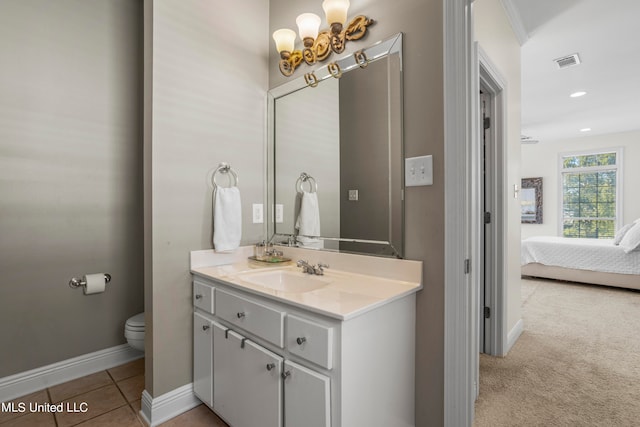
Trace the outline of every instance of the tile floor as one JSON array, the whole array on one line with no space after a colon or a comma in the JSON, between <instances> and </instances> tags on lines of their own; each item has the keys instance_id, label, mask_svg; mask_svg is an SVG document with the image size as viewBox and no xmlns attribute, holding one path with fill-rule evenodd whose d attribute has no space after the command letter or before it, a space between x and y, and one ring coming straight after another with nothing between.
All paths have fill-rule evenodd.
<instances>
[{"instance_id":1,"label":"tile floor","mask_svg":"<svg viewBox=\"0 0 640 427\"><path fill-rule=\"evenodd\" d=\"M19 409L19 403L24 403L26 409L23 413L17 412L0 412L0 427L63 427L72 426L95 427L138 427L145 426L139 414L141 406L141 396L144 389L144 358L132 362L42 390L13 400L15 407ZM163 424L166 427L189 426L212 426L224 427L228 426L203 404ZM39 404L58 404L62 403L65 410L61 412L31 412L30 407ZM84 407L86 403L86 412L81 412Z\"/></svg>"}]
</instances>

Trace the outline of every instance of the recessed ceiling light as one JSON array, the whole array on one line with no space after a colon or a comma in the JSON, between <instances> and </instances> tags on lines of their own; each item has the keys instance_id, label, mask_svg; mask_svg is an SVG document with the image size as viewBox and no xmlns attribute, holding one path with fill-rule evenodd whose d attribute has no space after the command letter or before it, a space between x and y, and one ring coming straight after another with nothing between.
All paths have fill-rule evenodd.
<instances>
[{"instance_id":1,"label":"recessed ceiling light","mask_svg":"<svg viewBox=\"0 0 640 427\"><path fill-rule=\"evenodd\" d=\"M589 132L593 129L589 128L584 128L580 129L580 132Z\"/></svg>"},{"instance_id":2,"label":"recessed ceiling light","mask_svg":"<svg viewBox=\"0 0 640 427\"><path fill-rule=\"evenodd\" d=\"M583 91L579 91L571 94L570 97L575 98L583 96L587 94L587 92Z\"/></svg>"}]
</instances>

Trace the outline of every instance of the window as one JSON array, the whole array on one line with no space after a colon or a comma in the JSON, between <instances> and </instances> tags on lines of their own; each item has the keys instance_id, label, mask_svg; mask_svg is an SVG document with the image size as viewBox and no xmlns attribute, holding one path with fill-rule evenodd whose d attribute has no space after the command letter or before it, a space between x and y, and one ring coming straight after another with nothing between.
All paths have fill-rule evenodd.
<instances>
[{"instance_id":1,"label":"window","mask_svg":"<svg viewBox=\"0 0 640 427\"><path fill-rule=\"evenodd\" d=\"M621 185L619 181L622 157L622 149L616 149L609 151L588 152L564 154L560 155L562 205L561 210L561 220L562 236L567 237L594 238L613 238L615 234L620 211L620 203Z\"/></svg>"}]
</instances>

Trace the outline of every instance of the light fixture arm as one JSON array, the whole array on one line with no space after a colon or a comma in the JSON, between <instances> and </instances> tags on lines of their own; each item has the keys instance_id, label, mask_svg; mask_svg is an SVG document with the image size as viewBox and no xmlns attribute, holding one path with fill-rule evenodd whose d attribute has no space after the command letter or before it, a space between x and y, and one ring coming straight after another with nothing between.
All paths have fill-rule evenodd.
<instances>
[{"instance_id":1,"label":"light fixture arm","mask_svg":"<svg viewBox=\"0 0 640 427\"><path fill-rule=\"evenodd\" d=\"M288 77L292 75L295 70L303 60L309 65L323 61L329 57L332 51L338 54L343 52L347 41L358 40L365 36L368 26L373 25L375 21L363 15L358 15L351 20L347 26L343 28L342 24L336 23L332 24L330 30L320 32L313 43L309 37L304 39L304 48L302 51L298 50L288 53L282 52L279 64L279 68L282 74Z\"/></svg>"}]
</instances>

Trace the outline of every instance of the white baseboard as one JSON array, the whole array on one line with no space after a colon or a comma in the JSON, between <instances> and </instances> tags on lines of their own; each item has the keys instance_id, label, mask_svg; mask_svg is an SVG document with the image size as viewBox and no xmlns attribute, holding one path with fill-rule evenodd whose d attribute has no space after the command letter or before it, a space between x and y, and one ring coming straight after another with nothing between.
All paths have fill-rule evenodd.
<instances>
[{"instance_id":1,"label":"white baseboard","mask_svg":"<svg viewBox=\"0 0 640 427\"><path fill-rule=\"evenodd\" d=\"M187 411L203 403L195 396L193 388L193 383L190 383L154 398L145 390L143 390L140 415L149 426L154 427Z\"/></svg>"},{"instance_id":2,"label":"white baseboard","mask_svg":"<svg viewBox=\"0 0 640 427\"><path fill-rule=\"evenodd\" d=\"M507 343L507 347L505 352L505 356L508 353L519 338L523 331L524 324L522 319L520 319L508 334Z\"/></svg>"},{"instance_id":3,"label":"white baseboard","mask_svg":"<svg viewBox=\"0 0 640 427\"><path fill-rule=\"evenodd\" d=\"M144 357L144 353L131 348L128 344L121 345L79 356L52 364L6 377L0 379L0 402L6 402L18 397L81 377L107 369Z\"/></svg>"}]
</instances>

